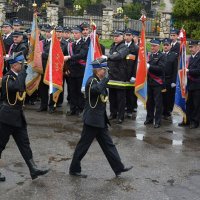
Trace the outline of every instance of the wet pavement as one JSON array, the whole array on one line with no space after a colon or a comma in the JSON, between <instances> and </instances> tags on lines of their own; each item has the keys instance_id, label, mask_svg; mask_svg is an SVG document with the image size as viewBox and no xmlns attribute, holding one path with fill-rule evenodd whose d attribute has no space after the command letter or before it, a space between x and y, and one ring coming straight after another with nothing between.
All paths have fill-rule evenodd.
<instances>
[{"instance_id":1,"label":"wet pavement","mask_svg":"<svg viewBox=\"0 0 200 200\"><path fill-rule=\"evenodd\" d=\"M3 166L2 173L6 175L7 179L6 183L0 183L0 200L34 200L38 199L47 200L99 200L103 199L114 200L180 200L200 200L200 128L193 130L186 128L180 128L177 124L181 121L181 117L176 114L173 114L172 120L163 120L162 126L158 129L154 129L152 125L148 126L143 125L145 119L146 113L140 103L137 114L131 119L127 119L121 126L112 121L111 134L122 160L126 166L134 165L134 167L131 171L123 174L120 178L116 178L100 148L95 140L82 162L82 171L89 176L85 179L76 178L68 175L68 170L74 150L76 144L80 136L82 125L81 118L77 117L70 117L65 115L66 107L66 103L53 114L49 114L46 112L39 113L35 111L39 106L39 104L32 106L27 106L25 111L27 119L30 139L35 161L40 166L48 166L52 169L48 174L33 181L31 179L27 168L12 138L10 140L0 162L0 167Z\"/></svg>"}]
</instances>

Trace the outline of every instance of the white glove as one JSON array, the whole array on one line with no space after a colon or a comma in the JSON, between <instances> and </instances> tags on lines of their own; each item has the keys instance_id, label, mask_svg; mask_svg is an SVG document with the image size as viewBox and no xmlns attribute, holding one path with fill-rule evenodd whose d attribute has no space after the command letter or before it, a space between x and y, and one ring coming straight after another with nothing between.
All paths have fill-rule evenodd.
<instances>
[{"instance_id":1,"label":"white glove","mask_svg":"<svg viewBox=\"0 0 200 200\"><path fill-rule=\"evenodd\" d=\"M186 72L189 72L189 70L190 69L186 68Z\"/></svg>"},{"instance_id":2,"label":"white glove","mask_svg":"<svg viewBox=\"0 0 200 200\"><path fill-rule=\"evenodd\" d=\"M150 65L151 64L147 63L147 69L149 69Z\"/></svg>"},{"instance_id":3,"label":"white glove","mask_svg":"<svg viewBox=\"0 0 200 200\"><path fill-rule=\"evenodd\" d=\"M102 55L101 57L106 59L107 61L108 57L106 55Z\"/></svg>"},{"instance_id":4,"label":"white glove","mask_svg":"<svg viewBox=\"0 0 200 200\"><path fill-rule=\"evenodd\" d=\"M134 83L136 79L134 78L136 77L131 77L130 82L133 83Z\"/></svg>"},{"instance_id":5,"label":"white glove","mask_svg":"<svg viewBox=\"0 0 200 200\"><path fill-rule=\"evenodd\" d=\"M176 86L176 84L175 83L171 83L171 88L177 87Z\"/></svg>"}]
</instances>

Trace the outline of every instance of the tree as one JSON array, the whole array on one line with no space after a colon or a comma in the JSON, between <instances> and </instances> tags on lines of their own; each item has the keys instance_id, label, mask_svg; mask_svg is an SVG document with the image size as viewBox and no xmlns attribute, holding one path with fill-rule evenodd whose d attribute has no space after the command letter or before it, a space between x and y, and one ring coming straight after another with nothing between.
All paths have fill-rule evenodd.
<instances>
[{"instance_id":1,"label":"tree","mask_svg":"<svg viewBox=\"0 0 200 200\"><path fill-rule=\"evenodd\" d=\"M141 10L143 9L143 5L140 3L136 3L132 4L134 3L128 3L130 4L126 4L123 8L124 12L125 15L132 19L139 19L141 16Z\"/></svg>"},{"instance_id":2,"label":"tree","mask_svg":"<svg viewBox=\"0 0 200 200\"><path fill-rule=\"evenodd\" d=\"M199 39L200 37L200 20L199 22L200 16L200 1L194 0L175 0L175 2L173 10L173 16L174 24L176 27L177 28L181 28L183 25L185 29L188 37L195 39Z\"/></svg>"}]
</instances>

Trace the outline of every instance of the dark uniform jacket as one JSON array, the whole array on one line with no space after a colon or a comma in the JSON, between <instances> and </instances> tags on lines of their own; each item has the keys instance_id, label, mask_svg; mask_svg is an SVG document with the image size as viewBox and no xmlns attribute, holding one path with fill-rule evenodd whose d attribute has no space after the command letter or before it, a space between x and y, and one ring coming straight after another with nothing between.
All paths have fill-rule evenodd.
<instances>
[{"instance_id":1,"label":"dark uniform jacket","mask_svg":"<svg viewBox=\"0 0 200 200\"><path fill-rule=\"evenodd\" d=\"M131 56L127 56L127 80L128 82L131 78L132 77L136 77L137 66L137 62L139 47L133 43L135 42L133 41L132 41L128 48L129 48L129 55Z\"/></svg>"},{"instance_id":2,"label":"dark uniform jacket","mask_svg":"<svg viewBox=\"0 0 200 200\"><path fill-rule=\"evenodd\" d=\"M28 54L28 50L27 45L23 42L18 43L20 44L13 44L11 48L10 55L14 54L12 53L15 52L22 52L25 58L26 58Z\"/></svg>"},{"instance_id":3,"label":"dark uniform jacket","mask_svg":"<svg viewBox=\"0 0 200 200\"><path fill-rule=\"evenodd\" d=\"M116 45L113 43L109 52L108 59L109 75L109 79L112 80L121 81L126 82L127 80L127 62L126 57L129 53L129 49L128 48L124 43L124 41L123 41Z\"/></svg>"},{"instance_id":4,"label":"dark uniform jacket","mask_svg":"<svg viewBox=\"0 0 200 200\"><path fill-rule=\"evenodd\" d=\"M174 51L169 51L166 56L164 52L164 56L166 57L166 61L164 69L165 75L165 81L166 85L171 85L171 83L176 83L177 76L178 66L178 60L177 53L173 52Z\"/></svg>"},{"instance_id":5,"label":"dark uniform jacket","mask_svg":"<svg viewBox=\"0 0 200 200\"><path fill-rule=\"evenodd\" d=\"M85 68L84 64L80 64L81 61L83 61L85 62L87 58L88 48L87 44L81 39L78 43L77 45L75 41L72 45L72 49L73 53L71 56L70 54L71 58L69 61L69 65L70 77L82 77L84 76L84 72Z\"/></svg>"},{"instance_id":6,"label":"dark uniform jacket","mask_svg":"<svg viewBox=\"0 0 200 200\"><path fill-rule=\"evenodd\" d=\"M170 51L172 51L176 53L178 58L179 54L180 54L180 43L179 42L175 42L177 43L173 46L172 44L172 47Z\"/></svg>"},{"instance_id":7,"label":"dark uniform jacket","mask_svg":"<svg viewBox=\"0 0 200 200\"><path fill-rule=\"evenodd\" d=\"M9 53L10 47L13 43L13 39L12 32L6 39L3 35L3 41L6 53L7 55Z\"/></svg>"},{"instance_id":8,"label":"dark uniform jacket","mask_svg":"<svg viewBox=\"0 0 200 200\"><path fill-rule=\"evenodd\" d=\"M42 61L43 71L45 72L46 67L49 54L50 47L51 41L44 40L42 41L43 43L43 48L42 57Z\"/></svg>"},{"instance_id":9,"label":"dark uniform jacket","mask_svg":"<svg viewBox=\"0 0 200 200\"><path fill-rule=\"evenodd\" d=\"M84 110L83 116L83 120L84 124L95 127L101 128L105 128L109 123L106 112L106 102L102 102L100 95L107 96L106 85L109 80L108 78L104 78L101 80L99 80L99 78L97 76L93 75L88 80L86 84L86 104Z\"/></svg>"},{"instance_id":10,"label":"dark uniform jacket","mask_svg":"<svg viewBox=\"0 0 200 200\"><path fill-rule=\"evenodd\" d=\"M26 123L26 122L24 114L22 108L23 105L23 101L17 100L15 104L16 96L17 91L22 97L22 95L25 90L25 83L26 73L25 71L19 72L18 76L11 70L3 77L2 82L2 94L3 104L1 105L0 112L0 122L12 126L17 127L21 127L27 124ZM13 104L15 105L10 105Z\"/></svg>"},{"instance_id":11,"label":"dark uniform jacket","mask_svg":"<svg viewBox=\"0 0 200 200\"><path fill-rule=\"evenodd\" d=\"M64 56L67 56L68 54L68 42L66 41L62 38L60 42L61 48Z\"/></svg>"},{"instance_id":12,"label":"dark uniform jacket","mask_svg":"<svg viewBox=\"0 0 200 200\"><path fill-rule=\"evenodd\" d=\"M188 90L200 90L200 52L198 52L193 59L192 55L189 60L189 61L188 70L189 68L188 77Z\"/></svg>"},{"instance_id":13,"label":"dark uniform jacket","mask_svg":"<svg viewBox=\"0 0 200 200\"><path fill-rule=\"evenodd\" d=\"M163 85L164 83L165 76L164 71L165 64L166 60L164 55L159 50L157 53L153 54L150 55L148 63L150 64L150 66L148 70L148 84L154 86Z\"/></svg>"}]
</instances>

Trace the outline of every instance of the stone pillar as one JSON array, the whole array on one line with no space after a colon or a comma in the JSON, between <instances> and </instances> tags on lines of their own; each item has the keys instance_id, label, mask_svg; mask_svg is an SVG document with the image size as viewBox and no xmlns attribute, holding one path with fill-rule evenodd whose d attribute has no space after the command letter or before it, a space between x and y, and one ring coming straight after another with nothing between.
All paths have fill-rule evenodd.
<instances>
[{"instance_id":1,"label":"stone pillar","mask_svg":"<svg viewBox=\"0 0 200 200\"><path fill-rule=\"evenodd\" d=\"M103 9L102 27L102 39L110 39L111 37L112 31L113 33L113 9L111 8L107 8Z\"/></svg>"},{"instance_id":2,"label":"stone pillar","mask_svg":"<svg viewBox=\"0 0 200 200\"><path fill-rule=\"evenodd\" d=\"M164 38L169 37L170 33L170 25L172 14L171 12L163 12L161 13L160 26L160 38Z\"/></svg>"},{"instance_id":3,"label":"stone pillar","mask_svg":"<svg viewBox=\"0 0 200 200\"><path fill-rule=\"evenodd\" d=\"M6 18L6 13L5 9L6 5L6 0L0 0L0 27L2 25Z\"/></svg>"},{"instance_id":4,"label":"stone pillar","mask_svg":"<svg viewBox=\"0 0 200 200\"><path fill-rule=\"evenodd\" d=\"M47 7L47 23L49 23L51 25L57 26L58 24L58 5L54 4L49 4Z\"/></svg>"}]
</instances>

